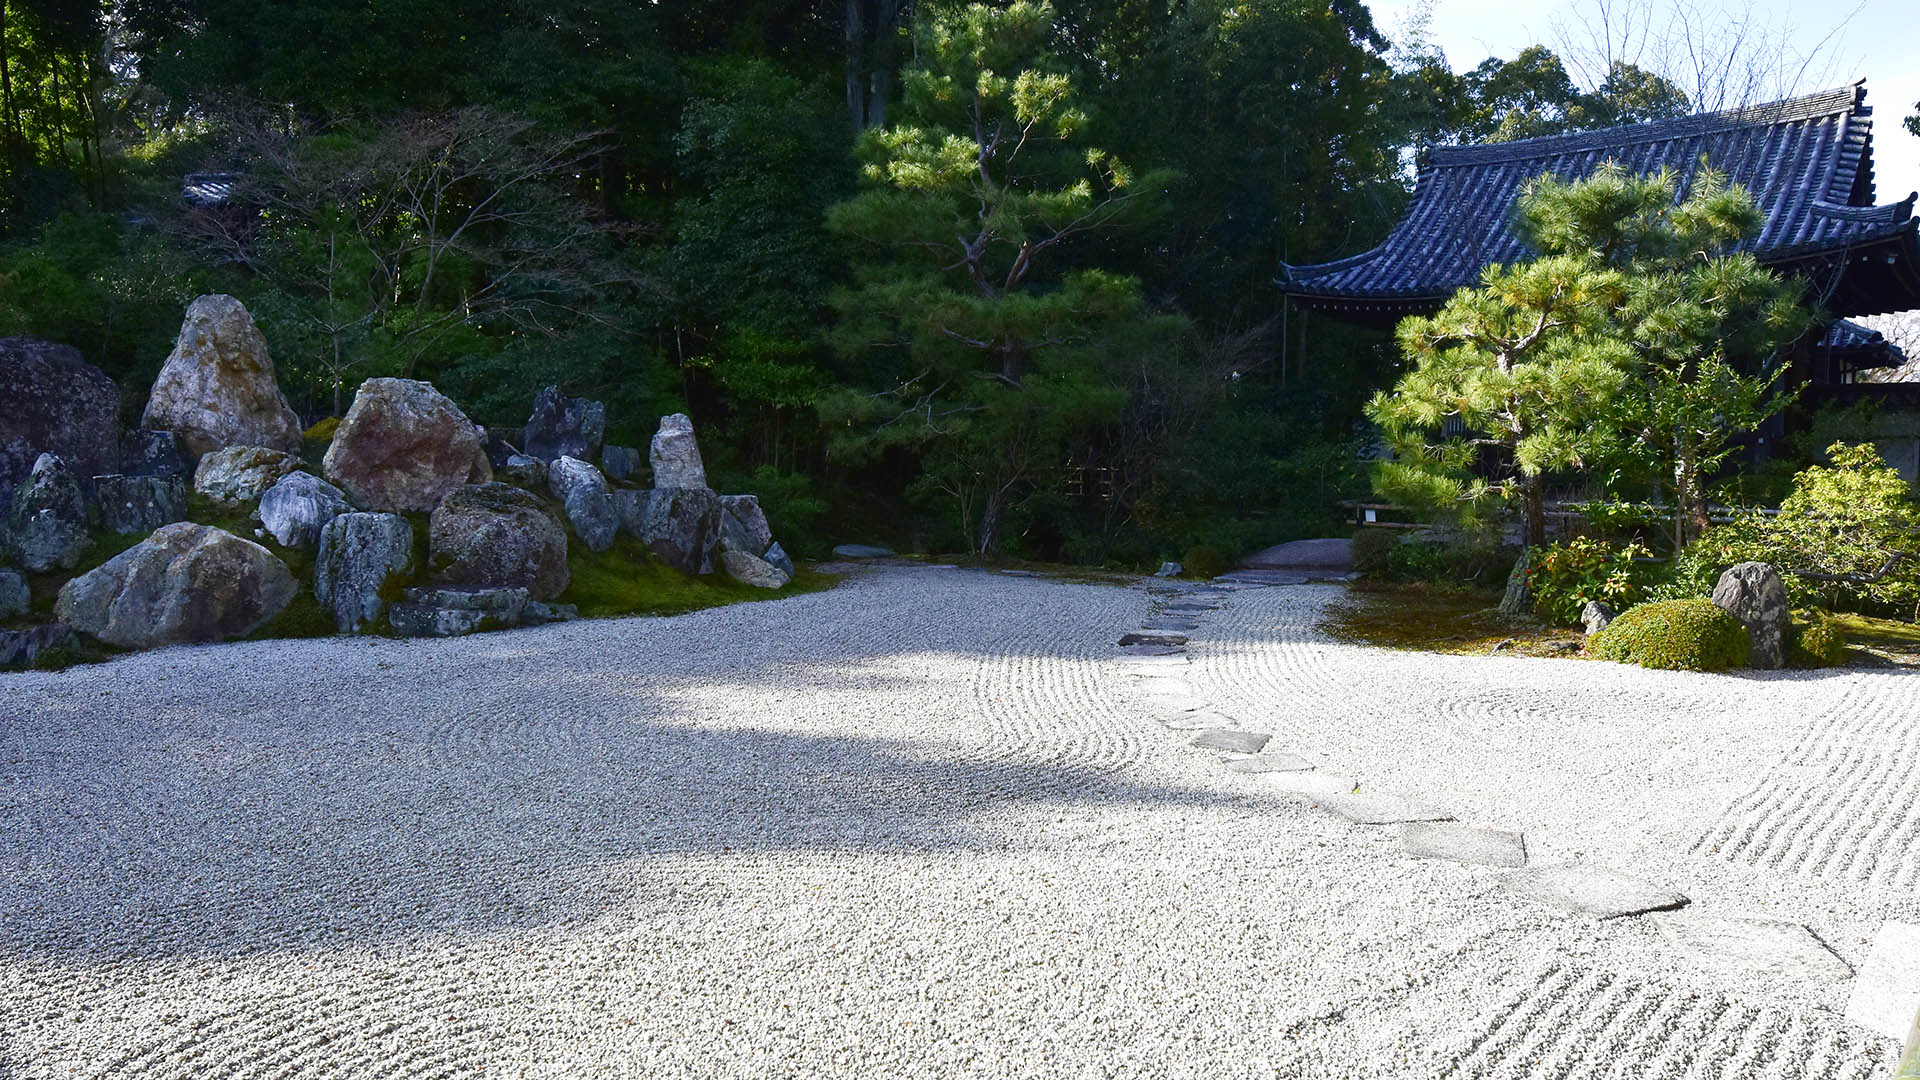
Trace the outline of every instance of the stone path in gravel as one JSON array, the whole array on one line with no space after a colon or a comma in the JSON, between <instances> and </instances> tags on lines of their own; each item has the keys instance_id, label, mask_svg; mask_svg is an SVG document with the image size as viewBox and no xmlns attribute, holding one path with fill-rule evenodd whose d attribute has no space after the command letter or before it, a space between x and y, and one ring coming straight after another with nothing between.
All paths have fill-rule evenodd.
<instances>
[{"instance_id":1,"label":"stone path in gravel","mask_svg":"<svg viewBox=\"0 0 1920 1080\"><path fill-rule=\"evenodd\" d=\"M65 673L0 676L0 1076L1074 1077L1877 1078L1898 1049L1884 1029L1913 993L1916 802L1905 789L1920 727L1920 682L1900 670L1706 677L1576 661L1392 653L1330 641L1315 626L1338 586L1095 586L943 568L867 568L833 591L676 617L583 623L446 641L265 642L151 653Z\"/></svg>"}]
</instances>

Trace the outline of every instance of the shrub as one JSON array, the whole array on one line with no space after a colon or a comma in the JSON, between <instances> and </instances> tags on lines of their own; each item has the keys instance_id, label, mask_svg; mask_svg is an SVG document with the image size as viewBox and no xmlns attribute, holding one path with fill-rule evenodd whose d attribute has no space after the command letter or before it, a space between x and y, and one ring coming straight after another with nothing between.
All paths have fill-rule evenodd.
<instances>
[{"instance_id":1,"label":"shrub","mask_svg":"<svg viewBox=\"0 0 1920 1080\"><path fill-rule=\"evenodd\" d=\"M1771 547L1760 521L1738 521L1708 529L1672 561L1664 580L1647 589L1645 600L1672 600L1710 597L1720 577L1727 568L1742 562L1755 561L1777 563L1781 553ZM1792 588L1794 579L1787 577L1787 585Z\"/></svg>"},{"instance_id":2,"label":"shrub","mask_svg":"<svg viewBox=\"0 0 1920 1080\"><path fill-rule=\"evenodd\" d=\"M1617 547L1596 538L1578 538L1537 549L1526 573L1536 612L1559 624L1575 624L1588 601L1599 601L1617 609L1629 606L1640 598L1642 572L1633 560L1650 556L1650 551L1636 542Z\"/></svg>"},{"instance_id":3,"label":"shrub","mask_svg":"<svg viewBox=\"0 0 1920 1080\"><path fill-rule=\"evenodd\" d=\"M1788 661L1793 667L1812 668L1832 667L1844 663L1849 653L1848 642L1844 633L1832 620L1817 612L1810 612L1794 618L1793 635L1788 648Z\"/></svg>"},{"instance_id":4,"label":"shrub","mask_svg":"<svg viewBox=\"0 0 1920 1080\"><path fill-rule=\"evenodd\" d=\"M1389 572L1392 553L1398 545L1398 537L1393 530L1381 528L1362 528L1355 532L1352 542L1352 564L1355 571L1365 576L1372 577L1384 576Z\"/></svg>"},{"instance_id":5,"label":"shrub","mask_svg":"<svg viewBox=\"0 0 1920 1080\"><path fill-rule=\"evenodd\" d=\"M1920 508L1913 503L1911 486L1868 444L1835 443L1827 449L1832 465L1811 467L1795 475L1793 492L1782 502L1780 514L1767 525L1768 540L1781 554L1774 557L1791 559L1781 568L1798 567L1823 573L1875 577L1890 555L1903 558L1886 576L1868 582L1828 582L1787 576L1796 604L1823 599L1829 606L1845 600L1883 608L1911 609L1920 598L1920 544Z\"/></svg>"},{"instance_id":6,"label":"shrub","mask_svg":"<svg viewBox=\"0 0 1920 1080\"><path fill-rule=\"evenodd\" d=\"M1745 665L1751 649L1750 639L1745 627L1709 600L1686 599L1647 603L1627 610L1587 643L1589 652L1598 658L1659 669L1675 670L1718 671Z\"/></svg>"},{"instance_id":7,"label":"shrub","mask_svg":"<svg viewBox=\"0 0 1920 1080\"><path fill-rule=\"evenodd\" d=\"M1216 549L1205 546L1195 546L1187 550L1181 560L1183 571L1187 576L1199 579L1212 579L1226 572L1228 568L1227 560Z\"/></svg>"}]
</instances>

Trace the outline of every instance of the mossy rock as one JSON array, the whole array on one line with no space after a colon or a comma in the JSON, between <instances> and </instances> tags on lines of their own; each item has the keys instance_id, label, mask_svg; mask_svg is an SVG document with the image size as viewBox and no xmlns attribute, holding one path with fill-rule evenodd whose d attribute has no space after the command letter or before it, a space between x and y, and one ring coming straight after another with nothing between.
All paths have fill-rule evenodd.
<instances>
[{"instance_id":1,"label":"mossy rock","mask_svg":"<svg viewBox=\"0 0 1920 1080\"><path fill-rule=\"evenodd\" d=\"M1588 652L1595 657L1654 669L1716 672L1745 665L1751 647L1749 634L1742 624L1707 599L1686 599L1646 603L1627 610L1588 642Z\"/></svg>"}]
</instances>

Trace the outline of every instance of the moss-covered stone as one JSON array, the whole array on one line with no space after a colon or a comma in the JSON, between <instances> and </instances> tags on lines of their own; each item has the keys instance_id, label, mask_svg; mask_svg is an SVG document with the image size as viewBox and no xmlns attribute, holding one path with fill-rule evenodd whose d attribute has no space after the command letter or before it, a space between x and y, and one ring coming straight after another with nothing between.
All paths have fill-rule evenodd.
<instances>
[{"instance_id":1,"label":"moss-covered stone","mask_svg":"<svg viewBox=\"0 0 1920 1080\"><path fill-rule=\"evenodd\" d=\"M1587 642L1589 653L1601 659L1666 670L1721 671L1745 665L1752 645L1745 626L1707 599L1687 599L1648 603L1629 609Z\"/></svg>"}]
</instances>

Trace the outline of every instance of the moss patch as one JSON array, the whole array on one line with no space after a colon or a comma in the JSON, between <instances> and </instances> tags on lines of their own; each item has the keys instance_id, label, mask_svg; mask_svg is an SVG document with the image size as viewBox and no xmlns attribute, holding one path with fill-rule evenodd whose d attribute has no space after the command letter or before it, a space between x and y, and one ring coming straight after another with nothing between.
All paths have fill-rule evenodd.
<instances>
[{"instance_id":1,"label":"moss patch","mask_svg":"<svg viewBox=\"0 0 1920 1080\"><path fill-rule=\"evenodd\" d=\"M1654 669L1717 672L1746 665L1752 644L1745 626L1707 599L1682 599L1641 604L1624 612L1589 643L1595 657Z\"/></svg>"},{"instance_id":2,"label":"moss patch","mask_svg":"<svg viewBox=\"0 0 1920 1080\"><path fill-rule=\"evenodd\" d=\"M1828 618L1830 624L1857 647L1855 659L1861 650L1877 659L1903 665L1920 666L1920 624L1879 618L1851 613L1833 613Z\"/></svg>"},{"instance_id":3,"label":"moss patch","mask_svg":"<svg viewBox=\"0 0 1920 1080\"><path fill-rule=\"evenodd\" d=\"M1404 584L1361 581L1350 584L1346 597L1330 606L1320 628L1339 640L1398 649L1464 655L1484 655L1503 642L1512 642L1503 652L1531 656L1576 656L1582 634L1532 621L1505 620L1498 612L1500 592L1416 583Z\"/></svg>"},{"instance_id":4,"label":"moss patch","mask_svg":"<svg viewBox=\"0 0 1920 1080\"><path fill-rule=\"evenodd\" d=\"M780 590L769 590L741 584L719 573L698 577L687 577L657 560L643 544L629 535L621 535L606 552L592 552L575 539L569 545L570 586L558 602L575 604L584 617L611 617L647 614L670 615L735 603L775 599L830 588L839 578L801 568L790 585Z\"/></svg>"}]
</instances>

